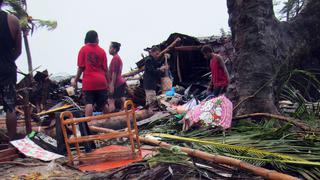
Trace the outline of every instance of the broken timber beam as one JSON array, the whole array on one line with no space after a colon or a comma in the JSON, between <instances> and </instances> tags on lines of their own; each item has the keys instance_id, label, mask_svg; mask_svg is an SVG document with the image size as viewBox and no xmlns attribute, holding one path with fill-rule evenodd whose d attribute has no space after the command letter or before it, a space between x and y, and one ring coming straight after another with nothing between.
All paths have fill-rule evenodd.
<instances>
[{"instance_id":1,"label":"broken timber beam","mask_svg":"<svg viewBox=\"0 0 320 180\"><path fill-rule=\"evenodd\" d=\"M112 117L108 119L104 120L97 121L95 122L93 121L88 124L92 125L105 128L114 129L122 129L126 127L127 126L127 122L126 117L125 115L122 116ZM147 110L142 110L137 112L136 111L136 116L137 122L141 120L143 120L148 118L152 115L150 114L149 114ZM132 117L130 115L130 117L132 121Z\"/></svg>"},{"instance_id":2,"label":"broken timber beam","mask_svg":"<svg viewBox=\"0 0 320 180\"><path fill-rule=\"evenodd\" d=\"M174 48L174 50L179 51L197 51L201 49L202 48L201 44L200 46L179 46Z\"/></svg>"}]
</instances>

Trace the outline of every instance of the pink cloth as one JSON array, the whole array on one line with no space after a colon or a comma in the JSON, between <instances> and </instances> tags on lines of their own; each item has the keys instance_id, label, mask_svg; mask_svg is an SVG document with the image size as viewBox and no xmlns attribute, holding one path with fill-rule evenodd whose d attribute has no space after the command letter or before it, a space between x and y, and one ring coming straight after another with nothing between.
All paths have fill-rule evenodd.
<instances>
[{"instance_id":1,"label":"pink cloth","mask_svg":"<svg viewBox=\"0 0 320 180\"><path fill-rule=\"evenodd\" d=\"M190 127L194 125L198 125L204 127L221 127L225 129L230 128L231 126L232 118L233 106L231 101L223 95L222 95L215 98L202 102L191 110L187 112L187 113L183 120L181 121L184 123L183 130L188 130Z\"/></svg>"}]
</instances>

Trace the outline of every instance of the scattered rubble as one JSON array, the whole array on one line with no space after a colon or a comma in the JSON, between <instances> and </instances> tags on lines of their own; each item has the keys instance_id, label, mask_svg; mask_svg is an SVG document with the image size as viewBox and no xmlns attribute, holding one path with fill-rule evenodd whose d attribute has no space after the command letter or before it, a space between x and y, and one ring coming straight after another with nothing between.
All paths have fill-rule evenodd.
<instances>
[{"instance_id":1,"label":"scattered rubble","mask_svg":"<svg viewBox=\"0 0 320 180\"><path fill-rule=\"evenodd\" d=\"M233 73L232 66L235 55L230 36L218 37L214 36L197 38L177 33L173 33L166 41L158 45L162 51L177 38L181 39L180 45L168 51L171 55L168 61L173 79L174 90L167 92L161 92L160 85L157 98L160 110L154 114L150 114L144 109L145 99L143 85L144 57L136 63L138 67L127 73L123 74L127 81L128 88L127 93L128 99L132 99L135 105L133 114L119 113L105 116L95 112L96 116L90 119L84 118L83 105L81 93L81 86L73 93L68 93L71 77L51 77L47 71L37 72L33 78L27 76L17 85L18 99L17 113L19 118L18 127L20 133L30 134L31 130L39 132L36 144L44 149L61 155L70 157L76 154L80 157L99 159L95 156L83 156L104 148L110 153L103 157L112 163L115 159L119 160L128 150L118 154L111 152L107 148L128 146L134 140L142 144L141 149L152 153L136 162L131 162L108 171L97 172L75 166L70 166L70 158L68 165L66 157L48 163L34 159L26 158L14 148L8 149L8 141L2 131L5 127L4 118L0 118L0 165L1 179L67 179L71 177L75 179L160 179L172 179L176 178L191 179L261 179L266 178L275 179L280 178L295 179L295 177L313 179L320 179L320 152L319 125L311 125L314 121L307 122L300 119L277 115L258 113L236 117L232 117L232 104L228 100L226 104L231 104L227 112L221 104L221 97L214 100L207 112L214 111L215 120L223 121L223 114L227 114L228 120L223 126L218 123L214 125L205 122L203 117L193 126L184 127L183 123L194 114L193 110L206 108L212 98L207 99L205 92L210 79L209 61L205 60L200 52L200 48L204 45L211 45L215 51L221 54L226 63L228 70ZM280 101L279 106L285 114L295 113L302 108L295 103L288 101ZM139 134L120 137L119 133L130 132L128 128L136 117ZM315 103L308 103L303 110L318 112L314 115L319 118L319 112L314 110L320 107ZM69 110L75 118L64 119L70 123L62 123L60 115ZM232 84L228 91L228 97L232 100L234 88ZM116 137L113 141L109 137ZM87 140L91 143L83 143Z\"/></svg>"}]
</instances>

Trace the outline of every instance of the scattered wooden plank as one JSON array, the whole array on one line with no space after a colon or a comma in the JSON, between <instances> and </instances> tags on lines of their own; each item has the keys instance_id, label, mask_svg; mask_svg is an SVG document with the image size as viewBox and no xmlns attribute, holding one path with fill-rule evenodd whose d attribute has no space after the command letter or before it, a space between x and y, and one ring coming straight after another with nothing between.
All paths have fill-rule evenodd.
<instances>
[{"instance_id":1,"label":"scattered wooden plank","mask_svg":"<svg viewBox=\"0 0 320 180\"><path fill-rule=\"evenodd\" d=\"M170 114L166 112L158 112L149 118L142 120L138 122L137 123L138 126L140 126L151 123L163 118L170 116Z\"/></svg>"},{"instance_id":2,"label":"scattered wooden plank","mask_svg":"<svg viewBox=\"0 0 320 180\"><path fill-rule=\"evenodd\" d=\"M199 46L180 46L173 48L177 51L199 51L200 50L202 46L201 45Z\"/></svg>"},{"instance_id":3,"label":"scattered wooden plank","mask_svg":"<svg viewBox=\"0 0 320 180\"><path fill-rule=\"evenodd\" d=\"M17 149L12 147L10 148L8 148L0 151L0 162L6 161L10 161L13 160L18 157Z\"/></svg>"}]
</instances>

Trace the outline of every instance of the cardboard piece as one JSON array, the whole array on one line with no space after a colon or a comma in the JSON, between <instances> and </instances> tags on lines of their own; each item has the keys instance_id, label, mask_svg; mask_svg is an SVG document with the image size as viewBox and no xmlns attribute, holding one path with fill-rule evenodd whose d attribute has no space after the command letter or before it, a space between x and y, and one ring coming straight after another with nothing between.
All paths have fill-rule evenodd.
<instances>
[{"instance_id":1,"label":"cardboard piece","mask_svg":"<svg viewBox=\"0 0 320 180\"><path fill-rule=\"evenodd\" d=\"M9 142L15 147L22 153L27 156L45 161L51 161L60 158L65 157L45 150L36 144L31 140L27 137L26 137L23 139L13 141Z\"/></svg>"}]
</instances>

